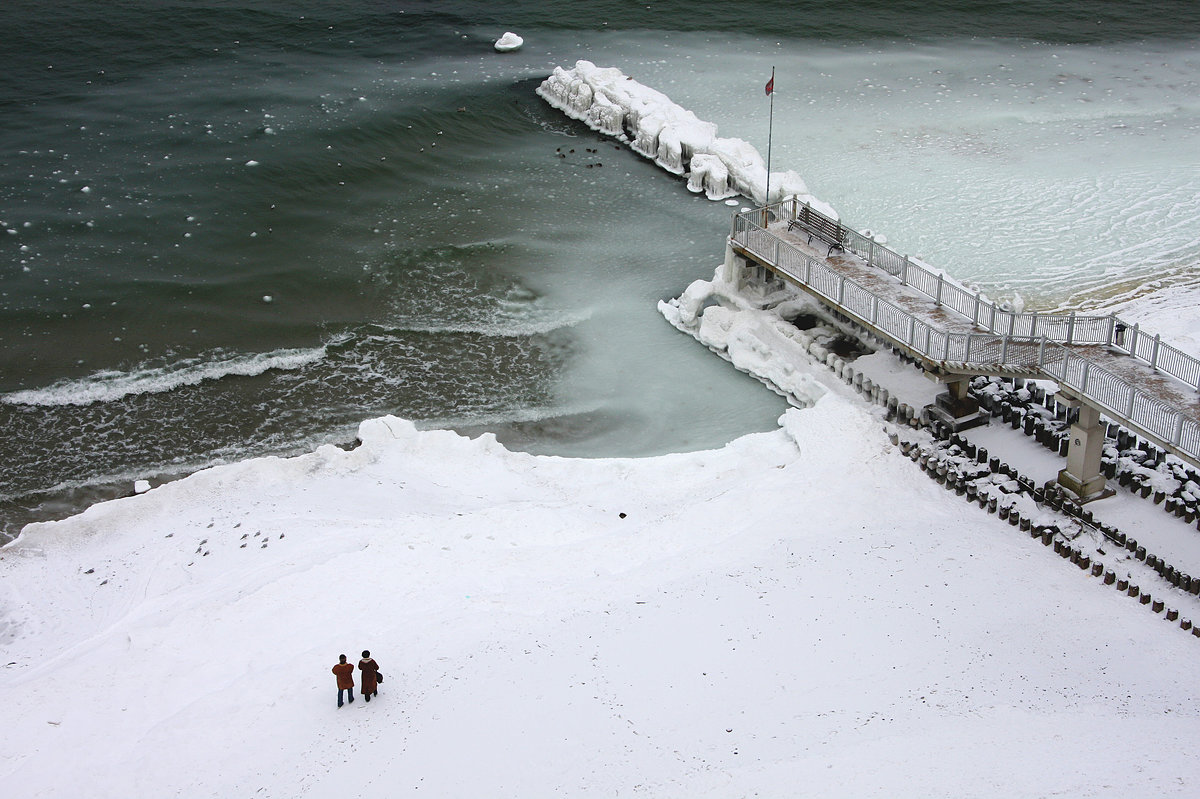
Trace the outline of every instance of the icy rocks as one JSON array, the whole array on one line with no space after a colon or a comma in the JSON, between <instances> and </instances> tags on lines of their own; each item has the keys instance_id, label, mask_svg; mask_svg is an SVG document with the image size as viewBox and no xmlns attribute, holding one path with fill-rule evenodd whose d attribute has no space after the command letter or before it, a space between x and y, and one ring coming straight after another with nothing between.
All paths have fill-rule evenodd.
<instances>
[{"instance_id":1,"label":"icy rocks","mask_svg":"<svg viewBox=\"0 0 1200 799\"><path fill-rule=\"evenodd\" d=\"M688 176L688 189L717 201L741 194L759 204L768 199L773 202L793 196L815 203L801 177L793 171L770 173L770 198L766 198L767 172L763 158L756 148L742 139L718 138L716 125L698 119L692 112L677 105L662 93L636 82L616 68L603 68L581 59L570 71L559 66L537 89L538 95L568 116L583 122L594 130L624 141L636 152L652 160L670 173Z\"/></svg>"}]
</instances>

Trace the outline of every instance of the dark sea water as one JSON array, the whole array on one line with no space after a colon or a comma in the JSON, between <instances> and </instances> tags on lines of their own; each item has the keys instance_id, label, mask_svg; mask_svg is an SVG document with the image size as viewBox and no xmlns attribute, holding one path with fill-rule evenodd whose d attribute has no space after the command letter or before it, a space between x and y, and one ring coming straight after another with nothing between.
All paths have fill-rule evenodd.
<instances>
[{"instance_id":1,"label":"dark sea water","mask_svg":"<svg viewBox=\"0 0 1200 799\"><path fill-rule=\"evenodd\" d=\"M761 142L765 105L741 106L781 63L776 158L810 178L812 190L882 224L985 287L1087 303L1115 284L1133 291L1150 277L1195 275L1198 178L1196 109L1200 2L846 2L557 2L62 2L9 1L0 46L0 518L4 532L129 491L134 478L161 480L213 463L352 441L358 421L388 413L473 434L490 430L512 447L571 455L639 455L719 445L743 433L770 428L786 404L664 324L654 304L712 272L721 257L730 208L687 194L682 182L550 109L532 91L554 66L585 58L623 69L719 124L723 134ZM1081 221L1109 232L1131 193L1151 198L1143 221L1091 252L1081 249L1061 276L1044 273L1033 255L1013 254L1010 272L992 272L957 254L999 182L1023 171L1054 179L1015 178L1003 191L1060 204L1068 217L1085 204L1094 210ZM946 211L947 178L981 170L956 200L968 215L936 227L923 220ZM1098 152L1119 153L1103 174L1058 172L1064 146L1080 164ZM518 54L497 54L491 45L507 29L526 38ZM1047 162L996 163L1008 144ZM1145 257L1114 256L1149 240L1167 242ZM889 144L886 125L906 119Z\"/></svg>"}]
</instances>

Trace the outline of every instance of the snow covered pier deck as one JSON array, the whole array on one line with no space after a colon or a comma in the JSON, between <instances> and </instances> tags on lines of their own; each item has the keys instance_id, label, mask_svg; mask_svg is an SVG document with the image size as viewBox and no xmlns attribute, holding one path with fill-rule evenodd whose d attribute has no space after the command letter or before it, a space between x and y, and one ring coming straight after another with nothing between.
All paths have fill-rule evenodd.
<instances>
[{"instance_id":1,"label":"snow covered pier deck","mask_svg":"<svg viewBox=\"0 0 1200 799\"><path fill-rule=\"evenodd\" d=\"M920 362L930 377L945 382L948 390L929 411L959 426L969 426L979 411L966 393L970 376L999 375L1051 379L1079 405L1079 419L1072 429L1067 464L1058 481L1082 498L1095 498L1106 491L1099 466L1103 435L1100 413L1200 468L1200 362L1114 315L1045 314L1009 311L925 265L901 255L793 198L734 216L727 249L725 278L738 283L754 269L795 284Z\"/></svg>"}]
</instances>

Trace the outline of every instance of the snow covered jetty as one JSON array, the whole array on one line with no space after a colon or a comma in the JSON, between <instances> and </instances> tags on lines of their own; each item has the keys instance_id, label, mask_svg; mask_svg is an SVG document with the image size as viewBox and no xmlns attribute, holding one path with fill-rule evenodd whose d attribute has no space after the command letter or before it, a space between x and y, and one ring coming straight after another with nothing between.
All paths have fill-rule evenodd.
<instances>
[{"instance_id":1,"label":"snow covered jetty","mask_svg":"<svg viewBox=\"0 0 1200 799\"><path fill-rule=\"evenodd\" d=\"M628 143L631 148L673 174L687 176L689 189L716 201L740 195L760 205L794 196L835 218L834 210L810 195L803 179L795 171L771 172L770 198L765 197L767 178L765 162L758 150L742 139L717 137L717 125L701 120L657 90L644 86L615 68L602 68L582 59L570 70L559 67L537 89L538 95L563 113L588 125L592 129Z\"/></svg>"}]
</instances>

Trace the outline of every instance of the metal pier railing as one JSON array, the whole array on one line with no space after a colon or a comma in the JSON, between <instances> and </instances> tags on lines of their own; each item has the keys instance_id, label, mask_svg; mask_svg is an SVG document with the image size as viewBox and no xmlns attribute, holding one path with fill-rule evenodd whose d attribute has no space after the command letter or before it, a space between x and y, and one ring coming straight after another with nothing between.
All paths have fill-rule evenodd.
<instances>
[{"instance_id":1,"label":"metal pier railing","mask_svg":"<svg viewBox=\"0 0 1200 799\"><path fill-rule=\"evenodd\" d=\"M964 322L963 329L953 330L923 314L907 310L887 295L838 270L830 261L813 256L764 225L771 217L781 221L796 219L802 209L806 215L819 216L819 212L792 199L774 205L734 215L730 241L745 255L799 284L880 335L951 372L989 374L1031 374L1053 379L1115 420L1138 431L1200 466L1200 423L1193 409L1177 407L1149 390L1087 358L1080 349L1101 344L1136 361L1147 376L1169 374L1194 392L1200 384L1200 361L1113 315L1048 314L1012 311L843 225L843 248L903 287L932 301L931 308L940 313L950 310Z\"/></svg>"}]
</instances>

